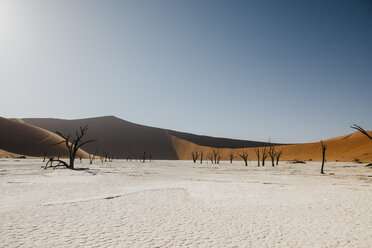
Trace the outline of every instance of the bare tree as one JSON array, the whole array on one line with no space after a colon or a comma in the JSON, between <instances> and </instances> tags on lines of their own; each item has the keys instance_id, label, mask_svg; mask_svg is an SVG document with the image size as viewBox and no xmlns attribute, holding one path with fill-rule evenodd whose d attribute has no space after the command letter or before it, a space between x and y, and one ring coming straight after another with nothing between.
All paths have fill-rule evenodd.
<instances>
[{"instance_id":1,"label":"bare tree","mask_svg":"<svg viewBox=\"0 0 372 248\"><path fill-rule=\"evenodd\" d=\"M97 152L96 151L93 155L89 154L89 163L92 164L96 156Z\"/></svg>"},{"instance_id":2,"label":"bare tree","mask_svg":"<svg viewBox=\"0 0 372 248\"><path fill-rule=\"evenodd\" d=\"M222 159L222 156L219 154L218 153L217 160L217 164L219 164Z\"/></svg>"},{"instance_id":3,"label":"bare tree","mask_svg":"<svg viewBox=\"0 0 372 248\"><path fill-rule=\"evenodd\" d=\"M278 165L280 158L283 152L282 148L280 151L276 153L276 165Z\"/></svg>"},{"instance_id":4,"label":"bare tree","mask_svg":"<svg viewBox=\"0 0 372 248\"><path fill-rule=\"evenodd\" d=\"M272 165L273 168L275 166L275 162L276 154L275 147L272 145L270 145L269 150L269 155L271 159Z\"/></svg>"},{"instance_id":5,"label":"bare tree","mask_svg":"<svg viewBox=\"0 0 372 248\"><path fill-rule=\"evenodd\" d=\"M80 127L80 131L76 130L76 137L75 139L70 141L71 137L71 135L65 136L61 133L59 132L55 132L64 139L60 142L56 144L56 145L64 143L66 146L68 150L69 154L69 164L61 160L56 160L53 158L50 159L51 164L54 161L58 161L61 166L65 166L67 168L71 169L75 169L74 167L74 163L78 150L83 146L91 142L97 141L95 140L91 140L83 141L82 138L86 135L88 128L88 126L83 126L85 127ZM46 165L44 169L46 169L48 165Z\"/></svg>"},{"instance_id":6,"label":"bare tree","mask_svg":"<svg viewBox=\"0 0 372 248\"><path fill-rule=\"evenodd\" d=\"M214 158L213 160L214 156L213 158L213 153L209 153L208 156L208 157L212 164L214 163Z\"/></svg>"},{"instance_id":7,"label":"bare tree","mask_svg":"<svg viewBox=\"0 0 372 248\"><path fill-rule=\"evenodd\" d=\"M247 162L248 158L248 153L245 149L242 153L243 154L238 154L244 161L245 162L245 166L249 165L248 164Z\"/></svg>"},{"instance_id":8,"label":"bare tree","mask_svg":"<svg viewBox=\"0 0 372 248\"><path fill-rule=\"evenodd\" d=\"M269 154L269 151L265 145L263 148L262 146L262 166L265 166L265 161Z\"/></svg>"},{"instance_id":9,"label":"bare tree","mask_svg":"<svg viewBox=\"0 0 372 248\"><path fill-rule=\"evenodd\" d=\"M142 161L144 164L146 157L146 151L144 151L142 157Z\"/></svg>"},{"instance_id":10,"label":"bare tree","mask_svg":"<svg viewBox=\"0 0 372 248\"><path fill-rule=\"evenodd\" d=\"M234 154L232 153L231 152L229 156L230 160L231 165L232 163L234 158Z\"/></svg>"},{"instance_id":11,"label":"bare tree","mask_svg":"<svg viewBox=\"0 0 372 248\"><path fill-rule=\"evenodd\" d=\"M255 149L256 157L257 155L258 168L260 165L260 150L257 146Z\"/></svg>"},{"instance_id":12,"label":"bare tree","mask_svg":"<svg viewBox=\"0 0 372 248\"><path fill-rule=\"evenodd\" d=\"M213 151L212 149L214 163L216 164L220 164L219 163L222 158L219 151L217 150L219 149L214 149Z\"/></svg>"},{"instance_id":13,"label":"bare tree","mask_svg":"<svg viewBox=\"0 0 372 248\"><path fill-rule=\"evenodd\" d=\"M202 164L203 160L203 154L204 156L203 152L201 152L200 157L200 164Z\"/></svg>"},{"instance_id":14,"label":"bare tree","mask_svg":"<svg viewBox=\"0 0 372 248\"><path fill-rule=\"evenodd\" d=\"M321 170L321 174L324 174L324 168L325 158L326 150L327 146L323 144L322 140L321 142L322 152L322 163Z\"/></svg>"},{"instance_id":15,"label":"bare tree","mask_svg":"<svg viewBox=\"0 0 372 248\"><path fill-rule=\"evenodd\" d=\"M104 152L104 160L106 163L109 155L109 153L108 152Z\"/></svg>"},{"instance_id":16,"label":"bare tree","mask_svg":"<svg viewBox=\"0 0 372 248\"><path fill-rule=\"evenodd\" d=\"M196 159L197 161L199 155L198 152L193 152L191 153L194 164L195 162L196 164Z\"/></svg>"},{"instance_id":17,"label":"bare tree","mask_svg":"<svg viewBox=\"0 0 372 248\"><path fill-rule=\"evenodd\" d=\"M82 153L80 153L79 158L81 164L82 162Z\"/></svg>"},{"instance_id":18,"label":"bare tree","mask_svg":"<svg viewBox=\"0 0 372 248\"><path fill-rule=\"evenodd\" d=\"M48 155L47 156L48 152L46 151L44 151L43 154L43 161L41 162L45 162L46 159Z\"/></svg>"},{"instance_id":19,"label":"bare tree","mask_svg":"<svg viewBox=\"0 0 372 248\"><path fill-rule=\"evenodd\" d=\"M352 128L357 130L363 134L367 137L372 140L372 136L371 136L366 132L368 131L366 131L361 127L355 124L353 126L349 126Z\"/></svg>"}]
</instances>

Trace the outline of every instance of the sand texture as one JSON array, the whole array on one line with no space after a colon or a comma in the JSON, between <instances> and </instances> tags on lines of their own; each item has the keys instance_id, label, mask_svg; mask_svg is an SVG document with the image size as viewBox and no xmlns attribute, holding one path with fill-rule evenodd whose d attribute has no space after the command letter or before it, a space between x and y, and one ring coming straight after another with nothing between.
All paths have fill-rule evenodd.
<instances>
[{"instance_id":1,"label":"sand texture","mask_svg":"<svg viewBox=\"0 0 372 248\"><path fill-rule=\"evenodd\" d=\"M283 162L277 167L268 166L258 168L253 161L246 168L240 161L231 165L225 162L221 165L195 164L189 161L159 161L146 163L121 161L102 163L96 160L94 165L88 165L87 161L76 166L91 167L89 171L74 171L66 169L42 170L40 160L19 160L1 159L0 164L0 247L7 247L336 247L372 247L372 213L371 209L372 195L372 169L351 163L328 163L325 168L326 175L319 175L319 163L300 165Z\"/></svg>"}]
</instances>

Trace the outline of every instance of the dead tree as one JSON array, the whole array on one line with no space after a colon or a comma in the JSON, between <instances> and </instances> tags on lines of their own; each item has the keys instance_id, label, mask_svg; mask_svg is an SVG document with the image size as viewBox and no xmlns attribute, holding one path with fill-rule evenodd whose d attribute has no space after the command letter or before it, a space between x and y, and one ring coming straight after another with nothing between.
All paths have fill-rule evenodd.
<instances>
[{"instance_id":1,"label":"dead tree","mask_svg":"<svg viewBox=\"0 0 372 248\"><path fill-rule=\"evenodd\" d=\"M109 155L108 152L105 152L104 155L104 161L107 162L108 156Z\"/></svg>"},{"instance_id":2,"label":"dead tree","mask_svg":"<svg viewBox=\"0 0 372 248\"><path fill-rule=\"evenodd\" d=\"M265 161L269 154L269 151L265 145L263 148L262 146L262 166L265 166Z\"/></svg>"},{"instance_id":3,"label":"dead tree","mask_svg":"<svg viewBox=\"0 0 372 248\"><path fill-rule=\"evenodd\" d=\"M321 170L321 174L324 174L324 168L325 158L326 150L327 146L323 144L322 140L321 142L322 152L322 163Z\"/></svg>"},{"instance_id":4,"label":"dead tree","mask_svg":"<svg viewBox=\"0 0 372 248\"><path fill-rule=\"evenodd\" d=\"M48 155L47 156L48 152L46 150L43 154L43 161L41 162L45 162L46 159Z\"/></svg>"},{"instance_id":5,"label":"dead tree","mask_svg":"<svg viewBox=\"0 0 372 248\"><path fill-rule=\"evenodd\" d=\"M217 149L213 149L215 150L212 150L213 155L213 159L215 164L219 164L219 163L222 158L220 155L219 151ZM212 162L213 164L213 161Z\"/></svg>"},{"instance_id":6,"label":"dead tree","mask_svg":"<svg viewBox=\"0 0 372 248\"><path fill-rule=\"evenodd\" d=\"M352 126L350 127L357 130L360 132L370 139L372 140L372 136L371 136L366 132L368 131L366 131L361 127L355 124Z\"/></svg>"},{"instance_id":7,"label":"dead tree","mask_svg":"<svg viewBox=\"0 0 372 248\"><path fill-rule=\"evenodd\" d=\"M222 156L219 154L218 153L217 160L217 164L219 164L222 159Z\"/></svg>"},{"instance_id":8,"label":"dead tree","mask_svg":"<svg viewBox=\"0 0 372 248\"><path fill-rule=\"evenodd\" d=\"M280 150L280 151L276 153L276 165L278 165L280 158L283 152L283 150Z\"/></svg>"},{"instance_id":9,"label":"dead tree","mask_svg":"<svg viewBox=\"0 0 372 248\"><path fill-rule=\"evenodd\" d=\"M54 159L54 157L50 157L48 161L44 167L44 169L47 169L49 164L49 168L53 168L56 169L58 167L63 167L61 166L68 168L69 168L69 165L64 161L58 159ZM58 164L57 165L53 165L53 162L58 162Z\"/></svg>"},{"instance_id":10,"label":"dead tree","mask_svg":"<svg viewBox=\"0 0 372 248\"><path fill-rule=\"evenodd\" d=\"M146 151L144 151L142 157L142 161L144 164L146 157Z\"/></svg>"},{"instance_id":11,"label":"dead tree","mask_svg":"<svg viewBox=\"0 0 372 248\"><path fill-rule=\"evenodd\" d=\"M199 155L198 152L193 152L191 153L193 161L195 164L197 160Z\"/></svg>"},{"instance_id":12,"label":"dead tree","mask_svg":"<svg viewBox=\"0 0 372 248\"><path fill-rule=\"evenodd\" d=\"M200 157L200 164L202 164L203 160L203 152L201 152Z\"/></svg>"},{"instance_id":13,"label":"dead tree","mask_svg":"<svg viewBox=\"0 0 372 248\"><path fill-rule=\"evenodd\" d=\"M73 140L69 140L71 139L71 135L65 136L61 133L59 132L55 132L64 139L60 142L56 144L56 145L64 143L66 146L68 150L69 156L69 164L68 164L64 162L66 167L70 169L74 169L74 163L78 150L83 146L89 143L96 141L97 140L91 140L83 141L82 138L86 135L88 128L88 126L83 126L85 127L80 127L80 131L76 130L76 138ZM57 160L62 163L61 160Z\"/></svg>"},{"instance_id":14,"label":"dead tree","mask_svg":"<svg viewBox=\"0 0 372 248\"><path fill-rule=\"evenodd\" d=\"M258 168L260 165L260 149L256 147L255 149L256 157L257 155Z\"/></svg>"},{"instance_id":15,"label":"dead tree","mask_svg":"<svg viewBox=\"0 0 372 248\"><path fill-rule=\"evenodd\" d=\"M271 159L272 165L273 168L275 166L275 162L276 154L275 147L271 145L270 144L269 151L269 155Z\"/></svg>"},{"instance_id":16,"label":"dead tree","mask_svg":"<svg viewBox=\"0 0 372 248\"><path fill-rule=\"evenodd\" d=\"M247 151L243 151L243 153L238 155L244 160L245 164L245 166L248 166L247 159L248 161L248 152Z\"/></svg>"},{"instance_id":17,"label":"dead tree","mask_svg":"<svg viewBox=\"0 0 372 248\"><path fill-rule=\"evenodd\" d=\"M214 158L213 160L214 156L213 158L213 153L209 153L208 156L208 157L212 164L214 163Z\"/></svg>"},{"instance_id":18,"label":"dead tree","mask_svg":"<svg viewBox=\"0 0 372 248\"><path fill-rule=\"evenodd\" d=\"M96 156L97 152L96 151L93 155L89 154L89 163L92 164Z\"/></svg>"},{"instance_id":19,"label":"dead tree","mask_svg":"<svg viewBox=\"0 0 372 248\"><path fill-rule=\"evenodd\" d=\"M234 158L234 154L232 152L229 156L230 160L231 165L232 163Z\"/></svg>"}]
</instances>

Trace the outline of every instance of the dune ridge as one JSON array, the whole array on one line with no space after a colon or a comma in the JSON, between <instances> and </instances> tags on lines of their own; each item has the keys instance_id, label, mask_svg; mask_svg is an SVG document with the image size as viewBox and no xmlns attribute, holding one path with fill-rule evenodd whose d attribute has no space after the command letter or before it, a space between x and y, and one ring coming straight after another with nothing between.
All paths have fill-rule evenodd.
<instances>
[{"instance_id":1,"label":"dune ridge","mask_svg":"<svg viewBox=\"0 0 372 248\"><path fill-rule=\"evenodd\" d=\"M0 135L1 139L0 148L7 152L30 156L42 156L47 149L51 155L67 155L64 145L51 146L62 139L54 131L60 131L65 134L74 133L79 126L89 125L89 129L85 139L95 139L99 142L87 144L84 150L92 154L102 155L108 153L110 157L118 159L134 158L140 158L145 150L153 159L174 160L192 160L191 152L203 152L205 162L208 158L208 154L217 149L220 153L223 160L228 160L230 155L234 153L234 160L241 160L238 154L247 151L250 161L256 160L255 147L268 146L266 142L249 141L220 138L198 135L151 127L137 124L120 119L113 116L105 116L85 119L69 120L46 118L6 119L0 118ZM356 160L367 162L372 161L372 141L359 132L355 132L323 141L327 146L326 161L341 161L348 162ZM282 160L304 160L321 161L321 147L319 141L314 143L292 144L274 144L277 150L283 150ZM11 156L1 152L0 157ZM85 152L84 157L89 156Z\"/></svg>"}]
</instances>

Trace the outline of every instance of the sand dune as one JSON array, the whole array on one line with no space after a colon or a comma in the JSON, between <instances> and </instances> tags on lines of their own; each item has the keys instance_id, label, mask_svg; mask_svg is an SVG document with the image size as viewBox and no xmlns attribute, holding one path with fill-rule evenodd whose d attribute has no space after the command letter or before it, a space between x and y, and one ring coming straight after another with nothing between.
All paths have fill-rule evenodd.
<instances>
[{"instance_id":1,"label":"sand dune","mask_svg":"<svg viewBox=\"0 0 372 248\"><path fill-rule=\"evenodd\" d=\"M68 154L66 148L64 144L54 145L62 140L59 136L51 132L24 122L22 121L3 118L0 117L0 149L4 150L4 152L0 153L0 156L4 157L11 156L16 156L10 154L20 154L30 156L43 156L45 152L49 156L65 156ZM88 157L88 153L81 151L83 157Z\"/></svg>"},{"instance_id":2,"label":"sand dune","mask_svg":"<svg viewBox=\"0 0 372 248\"><path fill-rule=\"evenodd\" d=\"M13 153L0 149L0 158L16 158L23 157L24 155Z\"/></svg>"},{"instance_id":3,"label":"sand dune","mask_svg":"<svg viewBox=\"0 0 372 248\"><path fill-rule=\"evenodd\" d=\"M325 145L327 145L326 157L327 161L354 161L356 158L363 162L372 162L372 141L360 133L355 132L351 134L323 141ZM315 143L309 143L289 145L283 145L275 146L275 150L283 150L282 160L304 160L321 161L322 157L320 141ZM191 152L204 152L204 159L208 159L206 155L211 152L213 148L198 145L173 137L172 141L177 152L177 156L181 159L192 159ZM224 160L228 159L231 153L235 154L235 159L240 160L238 154L246 150L249 155L249 160L257 160L254 148L242 148L238 149L218 149Z\"/></svg>"},{"instance_id":4,"label":"sand dune","mask_svg":"<svg viewBox=\"0 0 372 248\"><path fill-rule=\"evenodd\" d=\"M85 150L90 153L98 152L100 154L107 152L116 158L138 157L146 150L148 154L152 154L154 159L179 159L180 153L174 146L174 139L179 139L184 140L192 144L197 144L212 147L226 148L249 147L267 145L267 142L262 142L239 140L212 137L197 135L141 125L122 120L113 116L102 117L73 120L68 120L44 118L32 118L22 119L26 122L53 132L57 131L61 131L65 133L70 133L80 126L89 125L89 131L87 137L98 140L98 142L86 145Z\"/></svg>"},{"instance_id":5,"label":"sand dune","mask_svg":"<svg viewBox=\"0 0 372 248\"><path fill-rule=\"evenodd\" d=\"M102 117L74 120L48 119L24 119L26 122L53 132L58 131L65 133L73 133L80 126L88 125L89 129L87 133L87 139L93 139L98 140L98 142L87 144L84 148L87 152L92 153L98 152L98 154L102 155L106 152L108 152L110 156L117 158L126 158L127 156L138 157L145 151L149 154L153 154L155 159L178 159L174 150L168 134L164 129L154 128L136 124L110 116Z\"/></svg>"},{"instance_id":6,"label":"sand dune","mask_svg":"<svg viewBox=\"0 0 372 248\"><path fill-rule=\"evenodd\" d=\"M80 126L89 125L87 139L97 139L97 143L91 143L84 147L87 152L102 155L107 151L112 158L139 158L144 151L152 155L152 159L163 159L172 160L176 159L187 160L191 159L191 152L203 152L205 161L212 149L218 149L222 156L222 160L228 160L230 153L235 154L235 159L240 159L238 154L247 149L249 156L249 160L256 160L255 152L253 147L267 146L266 142L249 141L210 137L145 126L133 123L111 116L74 120L68 120L44 118L37 118L18 120L9 120L2 118L0 122L2 126L2 135L7 135L8 139L3 139L0 148L10 152L35 156L41 156L45 150L50 148L50 144L60 137L53 133L58 130L65 134L74 133ZM323 141L327 146L327 161L353 161L357 159L366 162L372 161L372 142L359 132L349 134ZM306 160L321 161L321 147L318 143L310 143L286 145L276 145L276 150L283 150L282 160ZM20 130L24 129L29 131L23 131L23 136L19 138L19 131L14 130L18 128ZM29 140L25 144L20 145L20 140ZM9 135L7 128L13 134ZM20 149L27 146L27 149Z\"/></svg>"}]
</instances>

